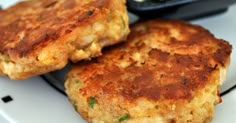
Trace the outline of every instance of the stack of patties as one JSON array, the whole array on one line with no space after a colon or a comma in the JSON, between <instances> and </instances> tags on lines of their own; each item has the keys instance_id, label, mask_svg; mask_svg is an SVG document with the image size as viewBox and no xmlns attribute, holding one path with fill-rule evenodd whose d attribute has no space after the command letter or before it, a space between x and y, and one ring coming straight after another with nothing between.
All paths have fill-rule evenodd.
<instances>
[{"instance_id":1,"label":"stack of patties","mask_svg":"<svg viewBox=\"0 0 236 123\"><path fill-rule=\"evenodd\" d=\"M131 27L131 33L128 37L127 42L115 46L104 50L103 55L90 61L81 62L73 66L67 76L66 87L66 91L71 102L84 119L91 123L115 123L119 122L130 123L206 123L211 121L214 111L214 105L220 103L221 99L219 93L219 88L221 83L225 78L226 72L229 65L232 47L229 43L221 39L217 39L207 30L199 26L190 24L182 21L172 20L153 20L136 24Z\"/></svg>"},{"instance_id":2,"label":"stack of patties","mask_svg":"<svg viewBox=\"0 0 236 123\"><path fill-rule=\"evenodd\" d=\"M219 88L221 83L224 79L229 65L232 46L224 40L216 39L210 32L199 26L176 20L155 20L138 23L132 26L131 32L126 42L105 49L102 56L101 51L103 47L112 45L125 40L129 32L128 21L128 17L125 4L125 0L31 0L19 3L5 10L0 11L0 74L9 76L12 79L24 79L33 76L42 74L63 68L70 61L79 63L73 65L67 76L66 85L66 91L70 100L82 117L91 123L114 123L118 122L135 123L203 123L211 121L214 111L214 105L220 103ZM83 59L88 59L85 61L79 61Z\"/></svg>"},{"instance_id":3,"label":"stack of patties","mask_svg":"<svg viewBox=\"0 0 236 123\"><path fill-rule=\"evenodd\" d=\"M9 76L12 79L24 79L36 75L42 74L63 68L67 64L69 60L76 62L82 59L87 59L101 55L101 49L106 46L112 45L124 40L129 32L127 11L125 4L125 0L31 0L27 1L21 2L5 10L0 11L0 74Z\"/></svg>"}]
</instances>

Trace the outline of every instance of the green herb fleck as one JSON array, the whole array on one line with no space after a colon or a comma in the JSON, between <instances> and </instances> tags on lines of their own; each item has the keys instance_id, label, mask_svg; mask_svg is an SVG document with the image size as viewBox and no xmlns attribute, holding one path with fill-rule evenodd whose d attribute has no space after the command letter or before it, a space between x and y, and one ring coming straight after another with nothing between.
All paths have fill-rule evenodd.
<instances>
[{"instance_id":1,"label":"green herb fleck","mask_svg":"<svg viewBox=\"0 0 236 123\"><path fill-rule=\"evenodd\" d=\"M124 19L122 15L121 18L122 23L123 27L123 30L127 29L126 28L126 24Z\"/></svg>"},{"instance_id":2,"label":"green herb fleck","mask_svg":"<svg viewBox=\"0 0 236 123\"><path fill-rule=\"evenodd\" d=\"M77 113L78 111L76 105L74 105L74 108Z\"/></svg>"},{"instance_id":3,"label":"green herb fleck","mask_svg":"<svg viewBox=\"0 0 236 123\"><path fill-rule=\"evenodd\" d=\"M91 16L93 13L93 11L88 11L87 14L89 16Z\"/></svg>"},{"instance_id":4,"label":"green herb fleck","mask_svg":"<svg viewBox=\"0 0 236 123\"><path fill-rule=\"evenodd\" d=\"M119 122L122 122L129 119L130 118L129 115L127 115L127 114L119 118Z\"/></svg>"},{"instance_id":5,"label":"green herb fleck","mask_svg":"<svg viewBox=\"0 0 236 123\"><path fill-rule=\"evenodd\" d=\"M95 103L96 102L95 97L90 97L89 99L88 106L91 108L93 108Z\"/></svg>"}]
</instances>

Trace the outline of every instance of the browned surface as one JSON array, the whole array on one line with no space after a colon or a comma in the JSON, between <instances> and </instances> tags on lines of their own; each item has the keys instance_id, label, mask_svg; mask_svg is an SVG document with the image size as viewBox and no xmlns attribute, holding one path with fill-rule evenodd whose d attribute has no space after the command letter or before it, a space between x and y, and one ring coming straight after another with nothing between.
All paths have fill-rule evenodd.
<instances>
[{"instance_id":1,"label":"browned surface","mask_svg":"<svg viewBox=\"0 0 236 123\"><path fill-rule=\"evenodd\" d=\"M207 123L211 121L214 113L214 106L220 102L219 91L220 83L226 74L227 68L229 65L230 55L232 48L230 44L223 40L217 39L208 31L199 26L189 24L181 21L173 20L153 20L136 24L131 27L131 33L128 37L127 42L116 46L105 49L102 56L89 62L81 62L73 66L67 75L67 79L65 85L68 96L75 109L90 123L96 122L113 123L119 123L119 118L128 114L129 118L123 122L125 123ZM91 96L95 101L91 109L90 102Z\"/></svg>"},{"instance_id":2,"label":"browned surface","mask_svg":"<svg viewBox=\"0 0 236 123\"><path fill-rule=\"evenodd\" d=\"M218 70L226 65L227 66L229 62L229 58L232 48L230 44L222 40L216 39L211 33L199 26L191 25L181 21L172 20L156 20L146 22L132 26L131 33L128 38L128 43L124 43L109 49L104 50L104 55L88 63L81 63L73 67L69 75L73 75L73 77L83 83L83 85L78 91L82 96L87 97L93 96L110 95L111 98L118 96L122 96L127 100L135 100L139 98L143 98L155 101L163 99L178 100L176 99L191 100L193 97L195 91L205 87L210 81L213 71ZM139 58L133 56L139 52ZM73 81L66 86L70 87Z\"/></svg>"},{"instance_id":3,"label":"browned surface","mask_svg":"<svg viewBox=\"0 0 236 123\"><path fill-rule=\"evenodd\" d=\"M125 4L126 0L49 0L32 0L21 2L7 9L0 12L0 74L6 75L13 79L25 79L29 77L46 73L56 70L62 69L69 61L76 62L83 59L88 59L102 55L101 51L103 47L109 46L125 40L129 32L128 17Z\"/></svg>"},{"instance_id":4,"label":"browned surface","mask_svg":"<svg viewBox=\"0 0 236 123\"><path fill-rule=\"evenodd\" d=\"M37 47L44 47L48 42L52 42L66 34L72 32L73 29L87 23L87 20L90 19L90 20L94 18L104 10L104 8L108 8L112 1L113 0L97 0L99 1L91 0L84 1L66 0L31 0L33 1L22 2L6 10L0 11L0 52L10 54L15 53L13 54L18 54L22 57L26 55L30 52Z\"/></svg>"}]
</instances>

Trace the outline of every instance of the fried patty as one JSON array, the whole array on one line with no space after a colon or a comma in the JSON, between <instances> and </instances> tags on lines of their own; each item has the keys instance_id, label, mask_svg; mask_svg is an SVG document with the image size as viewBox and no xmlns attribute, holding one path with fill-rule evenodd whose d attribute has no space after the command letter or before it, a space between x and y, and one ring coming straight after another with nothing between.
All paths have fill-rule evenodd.
<instances>
[{"instance_id":1,"label":"fried patty","mask_svg":"<svg viewBox=\"0 0 236 123\"><path fill-rule=\"evenodd\" d=\"M230 56L232 48L229 43L221 39L217 39L208 31L202 27L177 20L150 20L152 21L143 22L136 24L131 27L131 33L128 37L127 42L104 50L104 55L89 62L80 62L74 65L67 75L66 85L66 91L71 102L84 119L91 123L115 123L119 122L130 123L206 123L211 121L214 111L214 105L220 103L221 99L219 95L219 87L224 78L230 60Z\"/></svg>"},{"instance_id":2,"label":"fried patty","mask_svg":"<svg viewBox=\"0 0 236 123\"><path fill-rule=\"evenodd\" d=\"M101 50L103 47L115 44L124 40L129 32L127 11L125 4L125 0L49 0L31 0L27 1L21 2L5 10L0 11L0 73L8 76L12 79L24 79L28 77L41 74L63 68L69 60L76 62L82 59L87 59L101 55Z\"/></svg>"}]
</instances>

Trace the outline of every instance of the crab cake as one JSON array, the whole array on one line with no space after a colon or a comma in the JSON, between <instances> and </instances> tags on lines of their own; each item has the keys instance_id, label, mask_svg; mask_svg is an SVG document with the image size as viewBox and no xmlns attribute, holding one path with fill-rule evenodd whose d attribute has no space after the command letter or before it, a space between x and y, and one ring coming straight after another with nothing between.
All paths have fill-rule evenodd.
<instances>
[{"instance_id":1,"label":"crab cake","mask_svg":"<svg viewBox=\"0 0 236 123\"><path fill-rule=\"evenodd\" d=\"M87 59L101 55L101 50L103 47L115 44L124 40L129 32L128 23L128 17L125 4L125 0L32 0L21 2L5 10L0 11L0 73L8 76L12 79L24 79L28 77L45 73L62 68L66 65L69 60L76 62L82 59Z\"/></svg>"},{"instance_id":2,"label":"crab cake","mask_svg":"<svg viewBox=\"0 0 236 123\"><path fill-rule=\"evenodd\" d=\"M217 39L207 30L199 26L176 20L154 20L143 22L136 24L131 27L131 33L128 37L127 42L104 50L104 55L89 62L81 62L73 66L67 76L66 85L66 91L71 102L82 116L91 123L115 123L119 122L132 123L205 123L211 121L214 111L214 105L220 103L221 99L219 95L219 88L220 84L224 79L229 62L232 48L229 43L221 39Z\"/></svg>"}]
</instances>

